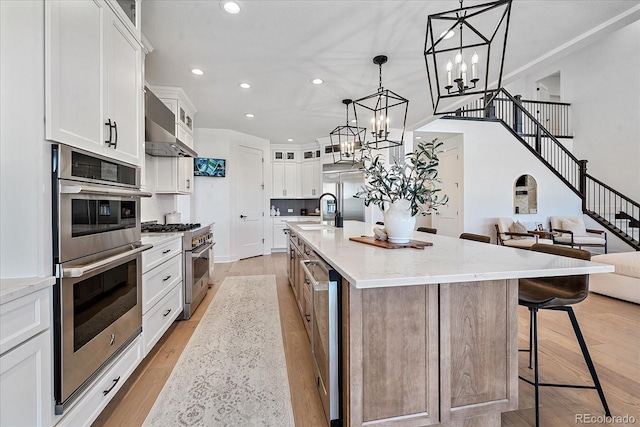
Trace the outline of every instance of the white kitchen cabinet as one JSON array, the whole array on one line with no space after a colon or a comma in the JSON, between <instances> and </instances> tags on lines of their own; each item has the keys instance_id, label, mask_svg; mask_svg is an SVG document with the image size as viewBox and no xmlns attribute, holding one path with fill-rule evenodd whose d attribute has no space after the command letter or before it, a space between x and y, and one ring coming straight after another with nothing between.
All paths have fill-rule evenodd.
<instances>
[{"instance_id":1,"label":"white kitchen cabinet","mask_svg":"<svg viewBox=\"0 0 640 427\"><path fill-rule=\"evenodd\" d=\"M0 356L0 419L0 426L49 426L52 409L52 376L51 331L47 330L12 350Z\"/></svg>"},{"instance_id":2,"label":"white kitchen cabinet","mask_svg":"<svg viewBox=\"0 0 640 427\"><path fill-rule=\"evenodd\" d=\"M156 178L156 193L181 194L193 194L194 173L193 158L189 157L157 157Z\"/></svg>"},{"instance_id":3,"label":"white kitchen cabinet","mask_svg":"<svg viewBox=\"0 0 640 427\"><path fill-rule=\"evenodd\" d=\"M142 47L105 0L92 0L83 2L65 1L45 1L45 70L46 138L82 149L129 163L139 165L143 163L142 142L143 128Z\"/></svg>"},{"instance_id":4,"label":"white kitchen cabinet","mask_svg":"<svg viewBox=\"0 0 640 427\"><path fill-rule=\"evenodd\" d=\"M300 166L301 184L301 197L305 197L307 198L320 196L322 193L322 176L320 160L319 158L313 158L315 159L302 161Z\"/></svg>"},{"instance_id":5,"label":"white kitchen cabinet","mask_svg":"<svg viewBox=\"0 0 640 427\"><path fill-rule=\"evenodd\" d=\"M142 284L142 306L143 346L144 356L146 356L180 314L184 305L183 279L182 236L159 238L158 243L153 243L154 247L143 253L142 258L143 269Z\"/></svg>"},{"instance_id":6,"label":"white kitchen cabinet","mask_svg":"<svg viewBox=\"0 0 640 427\"><path fill-rule=\"evenodd\" d=\"M175 133L178 139L183 142L191 148L193 148L193 118L197 111L194 105L186 94L183 89L179 87L167 86L149 85L149 87L156 96L174 113L176 126Z\"/></svg>"},{"instance_id":7,"label":"white kitchen cabinet","mask_svg":"<svg viewBox=\"0 0 640 427\"><path fill-rule=\"evenodd\" d=\"M298 164L299 163L287 162L273 162L272 165L272 197L277 198L295 198L299 196Z\"/></svg>"},{"instance_id":8,"label":"white kitchen cabinet","mask_svg":"<svg viewBox=\"0 0 640 427\"><path fill-rule=\"evenodd\" d=\"M47 287L0 305L0 426L51 426L51 416L53 412L52 361L51 316L51 288Z\"/></svg>"},{"instance_id":9,"label":"white kitchen cabinet","mask_svg":"<svg viewBox=\"0 0 640 427\"><path fill-rule=\"evenodd\" d=\"M298 161L298 151L293 149L272 149L272 161L277 162L294 162Z\"/></svg>"},{"instance_id":10,"label":"white kitchen cabinet","mask_svg":"<svg viewBox=\"0 0 640 427\"><path fill-rule=\"evenodd\" d=\"M272 251L286 250L287 244L287 235L283 232L288 229L286 222L289 219L273 218L272 219L273 224L272 229Z\"/></svg>"},{"instance_id":11,"label":"white kitchen cabinet","mask_svg":"<svg viewBox=\"0 0 640 427\"><path fill-rule=\"evenodd\" d=\"M120 18L127 26L131 32L135 35L137 39L141 39L141 31L140 8L140 0L107 0L113 9Z\"/></svg>"},{"instance_id":12,"label":"white kitchen cabinet","mask_svg":"<svg viewBox=\"0 0 640 427\"><path fill-rule=\"evenodd\" d=\"M57 418L56 427L89 427L96 419L124 384L141 362L143 358L143 350L142 339L139 335L106 367L104 372L96 378L78 398L77 402L65 412L63 416Z\"/></svg>"}]
</instances>

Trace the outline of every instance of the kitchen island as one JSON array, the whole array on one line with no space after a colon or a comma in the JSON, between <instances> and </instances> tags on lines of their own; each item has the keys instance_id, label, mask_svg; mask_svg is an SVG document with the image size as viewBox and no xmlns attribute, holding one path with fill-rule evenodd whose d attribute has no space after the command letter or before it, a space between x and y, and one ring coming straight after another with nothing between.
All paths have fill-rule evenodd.
<instances>
[{"instance_id":1,"label":"kitchen island","mask_svg":"<svg viewBox=\"0 0 640 427\"><path fill-rule=\"evenodd\" d=\"M517 409L517 309L518 278L610 272L611 266L437 235L416 232L412 239L434 243L425 249L386 249L348 240L351 236L372 235L372 225L348 221L342 229L318 225L290 224L290 229L343 277L340 291L342 376L341 399L343 424L347 426L381 425L388 426L499 426L501 412Z\"/></svg>"}]
</instances>

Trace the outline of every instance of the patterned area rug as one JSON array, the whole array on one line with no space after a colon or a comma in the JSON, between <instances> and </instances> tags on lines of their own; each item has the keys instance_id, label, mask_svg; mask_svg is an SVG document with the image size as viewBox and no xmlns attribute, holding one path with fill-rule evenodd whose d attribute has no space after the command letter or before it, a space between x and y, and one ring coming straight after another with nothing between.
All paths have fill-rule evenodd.
<instances>
[{"instance_id":1,"label":"patterned area rug","mask_svg":"<svg viewBox=\"0 0 640 427\"><path fill-rule=\"evenodd\" d=\"M258 276L231 276L226 278L197 327L144 423L145 426L294 426L279 314L275 275Z\"/></svg>"}]
</instances>

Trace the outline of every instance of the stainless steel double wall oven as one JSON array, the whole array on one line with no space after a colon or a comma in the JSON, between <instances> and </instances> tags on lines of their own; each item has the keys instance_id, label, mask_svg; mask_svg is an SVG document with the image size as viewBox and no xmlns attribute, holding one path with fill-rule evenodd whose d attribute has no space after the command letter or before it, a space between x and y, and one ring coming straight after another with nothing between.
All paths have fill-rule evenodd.
<instances>
[{"instance_id":1,"label":"stainless steel double wall oven","mask_svg":"<svg viewBox=\"0 0 640 427\"><path fill-rule=\"evenodd\" d=\"M149 248L140 244L140 198L151 194L140 192L140 168L63 145L52 145L52 159L54 262L57 280L54 290L54 366L56 414L60 414L99 372L100 368L140 334L142 322L141 297L142 269L141 252Z\"/></svg>"}]
</instances>

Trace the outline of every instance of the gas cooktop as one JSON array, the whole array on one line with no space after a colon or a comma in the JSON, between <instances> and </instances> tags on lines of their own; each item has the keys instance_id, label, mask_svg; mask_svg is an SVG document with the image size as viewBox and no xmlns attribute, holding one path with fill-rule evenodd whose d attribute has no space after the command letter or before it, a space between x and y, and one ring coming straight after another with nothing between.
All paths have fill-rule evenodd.
<instances>
[{"instance_id":1,"label":"gas cooktop","mask_svg":"<svg viewBox=\"0 0 640 427\"><path fill-rule=\"evenodd\" d=\"M197 229L201 227L201 223L172 224L161 224L153 223L147 224L143 223L141 226L141 232L180 232L189 231Z\"/></svg>"}]
</instances>

